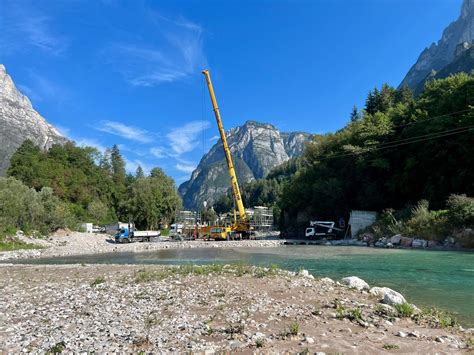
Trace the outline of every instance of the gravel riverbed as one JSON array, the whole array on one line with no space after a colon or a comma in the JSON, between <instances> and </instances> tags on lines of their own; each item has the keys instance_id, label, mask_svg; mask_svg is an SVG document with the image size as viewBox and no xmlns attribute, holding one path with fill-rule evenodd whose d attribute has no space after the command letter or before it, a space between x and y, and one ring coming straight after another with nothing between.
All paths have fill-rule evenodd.
<instances>
[{"instance_id":1,"label":"gravel riverbed","mask_svg":"<svg viewBox=\"0 0 474 355\"><path fill-rule=\"evenodd\" d=\"M0 349L6 353L61 351L72 352L188 352L200 353L229 352L282 352L373 353L393 352L404 353L445 353L468 352L468 347L472 342L473 332L458 327L444 328L426 321L399 317L391 306L380 303L380 298L364 290L353 289L327 278L315 279L305 271L298 274L278 270L253 268L249 266L190 266L177 268L160 266L112 265L52 265L40 266L3 264L0 268Z\"/></svg>"}]
</instances>

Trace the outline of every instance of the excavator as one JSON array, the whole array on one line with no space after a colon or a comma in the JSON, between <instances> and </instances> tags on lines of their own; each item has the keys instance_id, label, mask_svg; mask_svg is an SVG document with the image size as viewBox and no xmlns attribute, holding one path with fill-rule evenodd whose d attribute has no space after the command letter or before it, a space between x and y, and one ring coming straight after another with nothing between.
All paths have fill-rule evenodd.
<instances>
[{"instance_id":1,"label":"excavator","mask_svg":"<svg viewBox=\"0 0 474 355\"><path fill-rule=\"evenodd\" d=\"M249 238L251 233L250 223L245 211L235 170L222 121L216 99L210 76L209 70L203 70L202 72L206 79L206 81L213 107L214 112L226 159L227 163L228 171L230 178L234 205L238 213L238 219L234 208L234 221L230 228L230 231L237 235L239 235L243 238ZM222 226L213 226L211 229L211 237L214 239L228 239L229 233L229 228Z\"/></svg>"}]
</instances>

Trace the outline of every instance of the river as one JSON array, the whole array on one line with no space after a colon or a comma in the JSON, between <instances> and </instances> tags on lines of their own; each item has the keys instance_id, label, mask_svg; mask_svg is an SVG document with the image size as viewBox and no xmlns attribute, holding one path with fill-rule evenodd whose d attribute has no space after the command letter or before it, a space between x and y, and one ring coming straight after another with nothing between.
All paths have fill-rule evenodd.
<instances>
[{"instance_id":1,"label":"river","mask_svg":"<svg viewBox=\"0 0 474 355\"><path fill-rule=\"evenodd\" d=\"M408 301L421 306L434 306L454 313L464 326L474 327L474 252L458 252L347 247L301 246L284 246L274 248L233 248L171 249L140 253L125 253L101 254L25 260L20 262L35 264L107 263L122 264L176 264L243 263L264 266L275 264L284 269L295 271L306 269L316 277L326 276L337 279L347 276L358 276L365 280L372 286L387 286L404 294Z\"/></svg>"}]
</instances>

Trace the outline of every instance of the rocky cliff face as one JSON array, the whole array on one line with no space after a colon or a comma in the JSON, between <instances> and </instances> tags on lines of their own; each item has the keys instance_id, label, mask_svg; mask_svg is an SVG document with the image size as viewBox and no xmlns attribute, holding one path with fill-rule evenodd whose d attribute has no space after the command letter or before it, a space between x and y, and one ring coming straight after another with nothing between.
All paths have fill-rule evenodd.
<instances>
[{"instance_id":1,"label":"rocky cliff face","mask_svg":"<svg viewBox=\"0 0 474 355\"><path fill-rule=\"evenodd\" d=\"M474 42L474 0L464 0L461 11L461 14L458 20L450 24L444 31L442 37L437 44L434 43L423 51L417 61L409 71L400 86L407 85L412 89L416 91L419 86L423 82L430 76L434 75L454 61L456 58L456 51L460 44L464 44L468 45Z\"/></svg>"},{"instance_id":2,"label":"rocky cliff face","mask_svg":"<svg viewBox=\"0 0 474 355\"><path fill-rule=\"evenodd\" d=\"M309 134L300 132L282 133L272 125L251 121L247 121L244 125L230 130L226 134L239 181L241 185L252 180L263 178L275 167L294 157L299 156L303 151L305 142L310 138ZM185 207L195 209L200 208L205 200L210 206L222 194L227 193L230 183L222 144L219 140L201 160L197 168L193 173L190 180L182 184L179 188Z\"/></svg>"},{"instance_id":3,"label":"rocky cliff face","mask_svg":"<svg viewBox=\"0 0 474 355\"><path fill-rule=\"evenodd\" d=\"M4 66L0 64L0 176L5 175L9 165L9 160L18 147L22 144L24 140L29 139L43 149L48 149L54 144L59 143L63 143L67 140L37 112L33 108L28 98L20 93L9 75L7 74Z\"/></svg>"}]
</instances>

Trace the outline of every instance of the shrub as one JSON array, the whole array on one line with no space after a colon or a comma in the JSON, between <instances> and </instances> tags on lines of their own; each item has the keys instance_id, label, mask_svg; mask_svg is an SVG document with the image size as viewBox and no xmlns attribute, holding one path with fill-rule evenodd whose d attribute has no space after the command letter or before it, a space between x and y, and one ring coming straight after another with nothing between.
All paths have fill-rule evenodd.
<instances>
[{"instance_id":1,"label":"shrub","mask_svg":"<svg viewBox=\"0 0 474 355\"><path fill-rule=\"evenodd\" d=\"M474 198L468 197L465 195L453 195L448 198L447 203L448 211L447 213L450 225L455 228L460 228L464 227L467 228L474 227Z\"/></svg>"},{"instance_id":2,"label":"shrub","mask_svg":"<svg viewBox=\"0 0 474 355\"><path fill-rule=\"evenodd\" d=\"M291 324L289 328L289 334L294 336L298 335L299 331L300 328L298 323L296 322L295 322Z\"/></svg>"},{"instance_id":3,"label":"shrub","mask_svg":"<svg viewBox=\"0 0 474 355\"><path fill-rule=\"evenodd\" d=\"M428 239L433 239L440 240L445 236L446 230L446 222L447 220L446 211L430 211L428 201L422 200L411 210L411 217L405 222L404 234L415 237L422 237Z\"/></svg>"},{"instance_id":4,"label":"shrub","mask_svg":"<svg viewBox=\"0 0 474 355\"><path fill-rule=\"evenodd\" d=\"M394 305L394 306L398 313L400 317L407 318L411 317L412 316L414 312L414 308L411 304L407 303L401 303L403 304L398 304Z\"/></svg>"}]
</instances>

